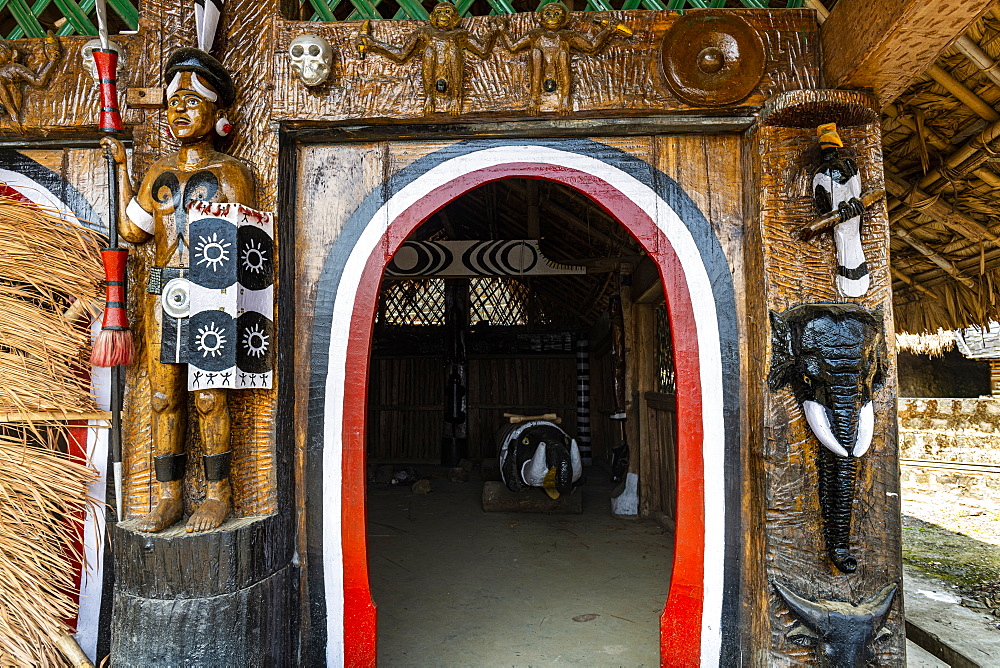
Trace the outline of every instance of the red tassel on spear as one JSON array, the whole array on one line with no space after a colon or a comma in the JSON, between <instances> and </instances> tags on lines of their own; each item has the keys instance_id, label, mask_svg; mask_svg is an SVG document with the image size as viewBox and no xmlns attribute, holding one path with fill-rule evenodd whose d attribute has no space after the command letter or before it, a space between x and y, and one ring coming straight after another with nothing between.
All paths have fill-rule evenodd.
<instances>
[{"instance_id":1,"label":"red tassel on spear","mask_svg":"<svg viewBox=\"0 0 1000 668\"><path fill-rule=\"evenodd\" d=\"M109 148L105 156L108 162L110 199L109 248L102 250L106 280L106 306L101 330L95 342L91 357L91 363L96 366L111 367L130 364L134 353L133 335L129 328L125 306L125 274L128 251L118 246L118 185L115 171L116 166ZM106 34L102 25L102 48L92 50L100 83L100 132L110 135L124 132L118 106L116 79L118 54L107 43Z\"/></svg>"}]
</instances>

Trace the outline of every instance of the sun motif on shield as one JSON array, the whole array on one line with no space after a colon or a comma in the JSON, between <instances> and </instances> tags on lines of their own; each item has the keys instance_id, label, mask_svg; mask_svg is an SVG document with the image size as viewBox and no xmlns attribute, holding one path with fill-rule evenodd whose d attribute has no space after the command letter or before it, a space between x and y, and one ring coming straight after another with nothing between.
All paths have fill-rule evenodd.
<instances>
[{"instance_id":1,"label":"sun motif on shield","mask_svg":"<svg viewBox=\"0 0 1000 668\"><path fill-rule=\"evenodd\" d=\"M267 260L266 255L267 251L262 246L259 242L255 242L253 239L249 239L246 246L242 252L242 259L243 267L250 272L257 273L264 271L265 263Z\"/></svg>"},{"instance_id":2,"label":"sun motif on shield","mask_svg":"<svg viewBox=\"0 0 1000 668\"><path fill-rule=\"evenodd\" d=\"M224 239L219 239L217 233L212 233L211 238L205 237L199 235L198 241L195 247L195 255L199 258L196 263L206 265L213 271L215 271L229 260L229 251L227 250L232 244Z\"/></svg>"},{"instance_id":3,"label":"sun motif on shield","mask_svg":"<svg viewBox=\"0 0 1000 668\"><path fill-rule=\"evenodd\" d=\"M198 333L195 338L195 344L198 351L201 352L203 357L207 357L210 355L214 357L222 355L222 351L227 341L223 330L217 328L215 323L213 322L206 326L198 328Z\"/></svg>"},{"instance_id":4,"label":"sun motif on shield","mask_svg":"<svg viewBox=\"0 0 1000 668\"><path fill-rule=\"evenodd\" d=\"M269 337L260 326L255 324L244 331L243 340L242 342L245 347L248 354L257 357L261 357L266 353L269 343Z\"/></svg>"}]
</instances>

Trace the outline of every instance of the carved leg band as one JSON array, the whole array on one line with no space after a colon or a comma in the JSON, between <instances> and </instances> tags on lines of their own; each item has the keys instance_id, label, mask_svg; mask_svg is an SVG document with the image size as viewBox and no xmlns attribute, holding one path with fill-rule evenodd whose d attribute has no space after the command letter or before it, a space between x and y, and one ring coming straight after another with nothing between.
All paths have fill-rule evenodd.
<instances>
[{"instance_id":1,"label":"carved leg band","mask_svg":"<svg viewBox=\"0 0 1000 668\"><path fill-rule=\"evenodd\" d=\"M184 476L186 463L186 453L158 456L154 457L155 476L157 481L166 482L182 480Z\"/></svg>"},{"instance_id":2,"label":"carved leg band","mask_svg":"<svg viewBox=\"0 0 1000 668\"><path fill-rule=\"evenodd\" d=\"M215 482L229 477L231 464L231 450L217 455L207 455L203 456L203 460L206 480Z\"/></svg>"}]
</instances>

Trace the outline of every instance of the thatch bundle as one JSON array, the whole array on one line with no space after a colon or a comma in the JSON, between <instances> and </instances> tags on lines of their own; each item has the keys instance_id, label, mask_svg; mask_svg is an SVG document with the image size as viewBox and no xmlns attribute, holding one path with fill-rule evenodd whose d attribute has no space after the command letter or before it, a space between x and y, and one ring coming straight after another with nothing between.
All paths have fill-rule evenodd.
<instances>
[{"instance_id":1,"label":"thatch bundle","mask_svg":"<svg viewBox=\"0 0 1000 668\"><path fill-rule=\"evenodd\" d=\"M71 563L82 558L77 546L89 500L86 493L97 472L83 464L71 461L57 448L63 429L55 427L37 429L5 427L0 434L0 602L0 666L62 666L66 664L56 644L58 637L68 631L63 620L76 616L76 584Z\"/></svg>"},{"instance_id":2,"label":"thatch bundle","mask_svg":"<svg viewBox=\"0 0 1000 668\"><path fill-rule=\"evenodd\" d=\"M925 198L913 197L907 206L896 206L889 212L893 231L902 230L937 255L933 258L898 236L892 237L891 264L897 274L894 289L897 331L916 333L983 325L1000 318L1000 300L995 296L1000 284L1000 242L994 240L1000 232L1000 156L997 140L984 146L979 136L1000 118L995 109L1000 102L1000 86L955 46L945 50L930 70L883 110L883 142L886 172L911 186L919 185ZM994 7L964 35L993 59L1000 59L1000 12ZM964 215L988 231L986 236L959 232L950 215ZM962 146L972 141L975 154L956 162ZM959 87L942 85L950 77L958 82ZM952 265L953 272L942 266L942 262Z\"/></svg>"},{"instance_id":3,"label":"thatch bundle","mask_svg":"<svg viewBox=\"0 0 1000 668\"><path fill-rule=\"evenodd\" d=\"M0 399L0 411L62 410L72 412L93 410L93 400L86 388L89 381L89 330L63 316L73 298L91 302L100 296L103 275L97 235L74 221L70 223L56 213L15 199L0 197L0 289Z\"/></svg>"},{"instance_id":4,"label":"thatch bundle","mask_svg":"<svg viewBox=\"0 0 1000 668\"><path fill-rule=\"evenodd\" d=\"M948 351L954 348L956 344L956 332L939 330L932 334L896 334L895 338L897 350L936 357L941 357Z\"/></svg>"}]
</instances>

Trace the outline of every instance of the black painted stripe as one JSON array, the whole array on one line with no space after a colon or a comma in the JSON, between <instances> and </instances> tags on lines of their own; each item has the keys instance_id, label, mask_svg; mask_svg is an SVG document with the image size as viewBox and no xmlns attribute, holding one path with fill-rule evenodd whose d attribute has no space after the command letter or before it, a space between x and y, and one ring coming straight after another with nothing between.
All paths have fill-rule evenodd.
<instances>
[{"instance_id":1,"label":"black painted stripe","mask_svg":"<svg viewBox=\"0 0 1000 668\"><path fill-rule=\"evenodd\" d=\"M849 269L839 264L837 268L838 275L851 280L857 280L869 274L868 266L866 262L863 262L853 269Z\"/></svg>"}]
</instances>

